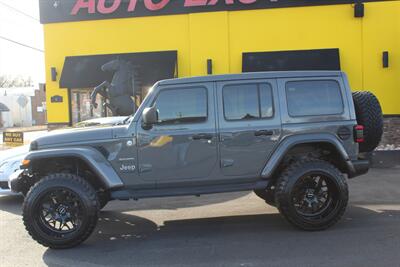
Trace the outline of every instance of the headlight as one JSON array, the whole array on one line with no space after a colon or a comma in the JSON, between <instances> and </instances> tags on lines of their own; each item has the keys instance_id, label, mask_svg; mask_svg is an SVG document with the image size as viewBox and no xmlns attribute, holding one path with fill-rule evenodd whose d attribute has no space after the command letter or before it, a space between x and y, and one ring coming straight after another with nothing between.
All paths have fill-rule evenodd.
<instances>
[{"instance_id":1,"label":"headlight","mask_svg":"<svg viewBox=\"0 0 400 267\"><path fill-rule=\"evenodd\" d=\"M0 165L0 173L4 173L7 168L8 167L10 163L6 161L7 162L2 162Z\"/></svg>"},{"instance_id":2,"label":"headlight","mask_svg":"<svg viewBox=\"0 0 400 267\"><path fill-rule=\"evenodd\" d=\"M19 160L14 162L13 163L11 166L12 166L12 171L14 172L20 169L21 161Z\"/></svg>"},{"instance_id":3,"label":"headlight","mask_svg":"<svg viewBox=\"0 0 400 267\"><path fill-rule=\"evenodd\" d=\"M7 175L7 176L19 169L20 169L20 167L21 159L16 159L16 160L4 162L0 165L0 173L3 174Z\"/></svg>"}]
</instances>

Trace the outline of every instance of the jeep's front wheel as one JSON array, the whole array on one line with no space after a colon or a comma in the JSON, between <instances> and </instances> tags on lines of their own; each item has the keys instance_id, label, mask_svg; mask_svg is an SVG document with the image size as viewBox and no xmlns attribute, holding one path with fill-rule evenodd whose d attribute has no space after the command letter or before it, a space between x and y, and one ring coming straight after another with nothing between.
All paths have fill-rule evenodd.
<instances>
[{"instance_id":1,"label":"jeep's front wheel","mask_svg":"<svg viewBox=\"0 0 400 267\"><path fill-rule=\"evenodd\" d=\"M336 224L342 217L346 209L348 202L348 187L346 179L338 169L328 162L315 159L309 159L307 160L299 161L292 164L284 171L278 180L277 184L275 197L279 211L291 224L303 230L312 231L324 230Z\"/></svg>"},{"instance_id":2,"label":"jeep's front wheel","mask_svg":"<svg viewBox=\"0 0 400 267\"><path fill-rule=\"evenodd\" d=\"M70 248L78 245L87 239L93 231L97 223L99 208L99 203L96 192L90 184L82 178L78 176L70 174L61 173L59 174L52 174L44 178L34 185L28 193L24 201L23 208L23 219L26 229L33 239L44 246L56 249Z\"/></svg>"}]
</instances>

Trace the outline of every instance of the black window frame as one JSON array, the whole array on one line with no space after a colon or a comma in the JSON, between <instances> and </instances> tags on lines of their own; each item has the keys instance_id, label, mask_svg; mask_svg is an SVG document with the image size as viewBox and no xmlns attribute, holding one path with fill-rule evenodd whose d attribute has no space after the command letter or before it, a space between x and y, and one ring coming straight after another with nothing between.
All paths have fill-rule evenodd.
<instances>
[{"instance_id":1,"label":"black window frame","mask_svg":"<svg viewBox=\"0 0 400 267\"><path fill-rule=\"evenodd\" d=\"M339 81L335 79L314 79L310 80L294 80L286 81L285 84L285 94L287 110L289 117L294 118L314 117L323 116L339 116L344 114L345 112L345 99L343 98L342 87ZM304 115L294 115L290 114L290 110L289 105L288 96L287 94L288 84L294 82L320 82L322 81L330 81L334 82L338 85L339 93L341 97L342 106L342 110L340 113L326 114Z\"/></svg>"},{"instance_id":2,"label":"black window frame","mask_svg":"<svg viewBox=\"0 0 400 267\"><path fill-rule=\"evenodd\" d=\"M273 86L271 83L267 82L258 82L250 83L252 82L248 83L237 83L225 84L222 89L222 96L223 112L225 121L231 122L240 121L255 121L266 120L270 120L274 119L275 115L275 102L274 97ZM226 88L226 87L233 86L239 86L241 85L256 85L257 87L258 109L258 113L259 117L257 118L250 118L244 119L246 118L236 119L228 119L226 115L225 103L225 99L224 95ZM261 85L264 84L268 85L271 92L272 104L272 115L269 117L262 117L261 114L262 110L261 110L260 85Z\"/></svg>"},{"instance_id":3,"label":"black window frame","mask_svg":"<svg viewBox=\"0 0 400 267\"><path fill-rule=\"evenodd\" d=\"M207 123L209 119L209 100L208 89L206 86L202 86L190 85L192 86L184 87L177 87L161 88L157 93L150 106L154 108L157 101L157 100L161 94L162 93L166 91L179 90L197 89L201 89L205 91L206 101L206 115L205 120L201 121L193 122L180 122L172 123L164 122L166 123L161 122L157 122L155 125L159 126L174 125L197 124L206 123Z\"/></svg>"}]
</instances>

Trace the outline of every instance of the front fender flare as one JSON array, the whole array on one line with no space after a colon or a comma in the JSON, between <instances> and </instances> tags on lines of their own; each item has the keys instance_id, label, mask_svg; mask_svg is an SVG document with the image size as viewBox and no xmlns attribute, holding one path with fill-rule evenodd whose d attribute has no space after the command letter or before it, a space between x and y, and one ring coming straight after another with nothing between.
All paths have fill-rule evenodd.
<instances>
[{"instance_id":1,"label":"front fender flare","mask_svg":"<svg viewBox=\"0 0 400 267\"><path fill-rule=\"evenodd\" d=\"M297 145L301 144L324 143L328 143L334 146L337 150L342 159L346 164L349 173L356 172L350 158L342 143L334 135L328 134L305 134L303 135L296 135L290 136L284 139L279 145L273 153L266 164L261 174L262 179L266 179L271 178L274 172L279 165L286 154L290 149Z\"/></svg>"},{"instance_id":2,"label":"front fender flare","mask_svg":"<svg viewBox=\"0 0 400 267\"><path fill-rule=\"evenodd\" d=\"M40 160L51 158L57 158L68 157L77 158L84 161L92 170L99 178L106 188L104 189L111 189L121 187L124 185L122 181L108 160L97 150L93 148L65 148L61 149L48 149L30 152L24 159L29 160L33 165L35 161Z\"/></svg>"}]
</instances>

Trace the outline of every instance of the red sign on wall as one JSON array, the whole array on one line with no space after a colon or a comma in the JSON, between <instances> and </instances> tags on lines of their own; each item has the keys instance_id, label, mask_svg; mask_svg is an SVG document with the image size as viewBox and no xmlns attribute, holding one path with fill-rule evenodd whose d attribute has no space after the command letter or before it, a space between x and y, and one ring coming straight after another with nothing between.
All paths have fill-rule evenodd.
<instances>
[{"instance_id":1,"label":"red sign on wall","mask_svg":"<svg viewBox=\"0 0 400 267\"><path fill-rule=\"evenodd\" d=\"M71 15L76 15L82 10L87 12L90 14L94 14L97 12L103 14L111 14L117 11L121 6L123 0L115 0L111 1L103 0L98 0L96 5L96 0L77 0L71 12ZM181 8L195 7L199 7L214 6L219 2L225 2L225 5L235 5L235 0L183 0ZM149 11L158 11L163 9L167 7L173 0L161 0L157 1L153 0L144 0L139 3L143 4L145 8ZM135 12L138 4L138 0L128 0L124 1L129 5L125 6L127 12ZM236 0L236 5L237 4L253 4L257 2L257 0Z\"/></svg>"},{"instance_id":2,"label":"red sign on wall","mask_svg":"<svg viewBox=\"0 0 400 267\"><path fill-rule=\"evenodd\" d=\"M41 23L50 23L71 21L90 20L118 18L133 17L164 15L219 11L233 11L249 9L258 9L301 6L322 5L353 3L356 0L40 0ZM366 0L370 2L375 0Z\"/></svg>"}]
</instances>

